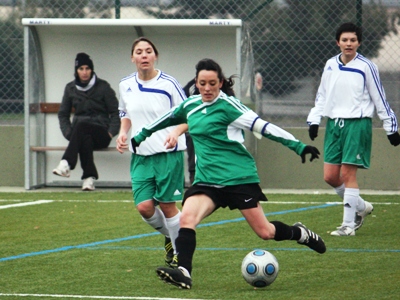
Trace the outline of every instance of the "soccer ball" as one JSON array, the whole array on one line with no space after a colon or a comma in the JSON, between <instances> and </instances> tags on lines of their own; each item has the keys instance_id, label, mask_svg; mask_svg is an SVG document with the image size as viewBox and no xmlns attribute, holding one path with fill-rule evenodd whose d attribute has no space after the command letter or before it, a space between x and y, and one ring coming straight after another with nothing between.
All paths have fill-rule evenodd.
<instances>
[{"instance_id":1,"label":"soccer ball","mask_svg":"<svg viewBox=\"0 0 400 300\"><path fill-rule=\"evenodd\" d=\"M267 286L273 283L277 276L279 271L279 265L277 260L275 256L266 250L256 249L247 254L244 258L242 262L241 269L242 274L246 282L253 286L258 288L262 288Z\"/></svg>"}]
</instances>

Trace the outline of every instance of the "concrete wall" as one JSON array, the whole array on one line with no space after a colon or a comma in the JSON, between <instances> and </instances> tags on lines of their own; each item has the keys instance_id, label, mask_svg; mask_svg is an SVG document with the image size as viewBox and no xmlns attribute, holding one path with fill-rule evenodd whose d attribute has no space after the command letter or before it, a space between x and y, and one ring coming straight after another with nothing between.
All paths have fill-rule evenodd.
<instances>
[{"instance_id":1,"label":"concrete wall","mask_svg":"<svg viewBox=\"0 0 400 300\"><path fill-rule=\"evenodd\" d=\"M277 143L264 138L256 142L257 160L256 158L262 188L297 189L324 189L329 188L323 180L323 158L310 163L308 160L305 164L301 164L301 158L292 151ZM361 189L384 190L400 190L400 147L392 147L382 129L374 129L371 165L370 170L359 170L358 175L358 180ZM24 142L24 126L0 126L0 186L11 186L24 187L24 156L23 152ZM297 138L322 150L324 131L320 129L319 136L314 142L310 142L306 128L291 128L287 130Z\"/></svg>"},{"instance_id":2,"label":"concrete wall","mask_svg":"<svg viewBox=\"0 0 400 300\"><path fill-rule=\"evenodd\" d=\"M0 186L11 186L24 187L24 126L0 126Z\"/></svg>"}]
</instances>

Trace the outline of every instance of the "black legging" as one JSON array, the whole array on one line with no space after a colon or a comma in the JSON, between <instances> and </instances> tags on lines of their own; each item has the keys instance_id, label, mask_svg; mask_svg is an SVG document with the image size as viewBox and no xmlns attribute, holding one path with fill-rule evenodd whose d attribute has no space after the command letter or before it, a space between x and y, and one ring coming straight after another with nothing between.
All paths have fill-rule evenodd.
<instances>
[{"instance_id":1,"label":"black legging","mask_svg":"<svg viewBox=\"0 0 400 300\"><path fill-rule=\"evenodd\" d=\"M80 159L83 172L81 179L85 179L91 177L98 179L98 173L94 162L93 151L98 149L107 148L111 142L111 138L106 127L84 121L74 124L68 146L62 158L63 159L67 160L71 170L73 170L77 164L78 154Z\"/></svg>"}]
</instances>

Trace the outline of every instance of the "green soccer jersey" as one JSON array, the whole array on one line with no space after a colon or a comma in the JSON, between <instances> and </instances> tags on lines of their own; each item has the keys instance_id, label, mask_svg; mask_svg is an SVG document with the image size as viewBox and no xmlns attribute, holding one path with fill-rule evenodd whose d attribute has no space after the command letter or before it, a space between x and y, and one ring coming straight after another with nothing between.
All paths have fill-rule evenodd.
<instances>
[{"instance_id":1,"label":"green soccer jersey","mask_svg":"<svg viewBox=\"0 0 400 300\"><path fill-rule=\"evenodd\" d=\"M258 115L240 102L237 98L228 96L222 92L213 102L202 102L201 95L196 95L189 98L177 107L172 108L169 112L143 128L140 132L135 135L134 139L139 144L154 132L172 125L187 123L189 128L189 132L193 140L196 157L196 168L194 184L200 184L224 186L253 183L260 183L254 159L244 146L244 128L253 131L255 122L259 119ZM259 131L263 136L281 143L293 150L300 155L306 145L296 139L288 132L270 123L263 121L264 127Z\"/></svg>"}]
</instances>

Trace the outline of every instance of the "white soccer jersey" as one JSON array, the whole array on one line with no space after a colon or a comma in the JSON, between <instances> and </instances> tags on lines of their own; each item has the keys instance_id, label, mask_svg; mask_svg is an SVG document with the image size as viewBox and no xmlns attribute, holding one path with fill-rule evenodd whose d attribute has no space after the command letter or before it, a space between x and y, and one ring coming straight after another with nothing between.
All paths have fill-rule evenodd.
<instances>
[{"instance_id":1,"label":"white soccer jersey","mask_svg":"<svg viewBox=\"0 0 400 300\"><path fill-rule=\"evenodd\" d=\"M176 79L158 70L158 75L154 78L148 81L143 81L138 78L138 73L136 72L122 79L119 85L119 109L121 119L125 118L129 118L132 124L131 131L131 137L144 126L150 123L167 112L173 107L179 105L187 98L182 88ZM164 152L179 151L186 149L186 143L185 136L181 135L178 140L177 146L173 149L168 149L163 145L168 134L175 127L169 127L154 134L136 149L136 154L141 155L151 155ZM132 152L132 147L129 142L129 148Z\"/></svg>"},{"instance_id":2,"label":"white soccer jersey","mask_svg":"<svg viewBox=\"0 0 400 300\"><path fill-rule=\"evenodd\" d=\"M357 53L354 59L345 65L340 60L340 54L330 59L326 62L320 84L315 101L315 107L311 109L307 119L307 124L320 124L321 117L324 116L334 119L339 118L373 118L375 109L379 117L383 122L383 127L387 134L391 134L398 131L398 123L395 114L388 104L383 87L381 83L377 66L372 62L363 56Z\"/></svg>"}]
</instances>

